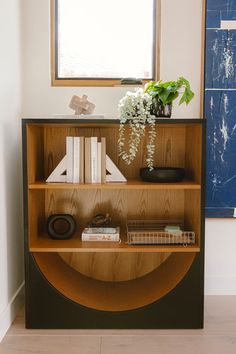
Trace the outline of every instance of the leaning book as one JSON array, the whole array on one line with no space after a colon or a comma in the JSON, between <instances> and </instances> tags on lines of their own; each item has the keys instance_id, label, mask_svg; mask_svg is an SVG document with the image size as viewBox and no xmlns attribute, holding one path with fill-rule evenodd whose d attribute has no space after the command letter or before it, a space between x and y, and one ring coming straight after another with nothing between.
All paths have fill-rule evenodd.
<instances>
[{"instance_id":1,"label":"leaning book","mask_svg":"<svg viewBox=\"0 0 236 354\"><path fill-rule=\"evenodd\" d=\"M109 233L103 230L99 230L99 228L96 228L96 232L91 232L91 228L85 228L82 233L82 241L100 241L105 242L103 241L114 242L119 242L120 240L120 228L118 227L116 227L116 231L114 232Z\"/></svg>"}]
</instances>

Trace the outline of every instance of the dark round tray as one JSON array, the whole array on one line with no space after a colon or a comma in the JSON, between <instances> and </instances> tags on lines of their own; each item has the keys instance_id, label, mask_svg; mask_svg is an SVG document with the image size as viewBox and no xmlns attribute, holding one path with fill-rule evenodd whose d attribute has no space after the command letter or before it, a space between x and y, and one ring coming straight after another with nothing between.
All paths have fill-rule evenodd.
<instances>
[{"instance_id":1,"label":"dark round tray","mask_svg":"<svg viewBox=\"0 0 236 354\"><path fill-rule=\"evenodd\" d=\"M152 170L151 171L148 167L146 168L141 168L140 171L140 177L143 181L147 182L158 183L168 183L179 182L183 180L185 176L185 169L181 168L167 167L156 167Z\"/></svg>"}]
</instances>

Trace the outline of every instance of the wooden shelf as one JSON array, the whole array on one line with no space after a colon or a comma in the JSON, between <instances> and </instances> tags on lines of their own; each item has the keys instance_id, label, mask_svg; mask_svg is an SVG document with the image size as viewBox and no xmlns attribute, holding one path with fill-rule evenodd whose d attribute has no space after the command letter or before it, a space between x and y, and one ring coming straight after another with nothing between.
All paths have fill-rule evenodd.
<instances>
[{"instance_id":1,"label":"wooden shelf","mask_svg":"<svg viewBox=\"0 0 236 354\"><path fill-rule=\"evenodd\" d=\"M38 182L29 184L29 190L33 190L62 189L68 190L71 189L76 189L87 190L96 189L115 190L113 189L122 190L161 190L165 189L176 190L201 190L201 185L195 182L189 181L188 180L180 182L174 183L152 183L144 182L140 180L131 180L124 183L116 183L94 184L88 184L66 183L54 183Z\"/></svg>"},{"instance_id":2,"label":"wooden shelf","mask_svg":"<svg viewBox=\"0 0 236 354\"><path fill-rule=\"evenodd\" d=\"M197 245L189 245L185 246L181 245L130 245L125 242L125 235L120 236L122 240L120 243L114 242L82 242L79 235L68 240L56 240L50 239L48 235L43 235L33 241L30 246L30 252L95 252L148 252L189 252L200 252L200 247Z\"/></svg>"},{"instance_id":3,"label":"wooden shelf","mask_svg":"<svg viewBox=\"0 0 236 354\"><path fill-rule=\"evenodd\" d=\"M183 167L187 173L184 181L176 183L150 183L141 181L139 177L140 168L145 165L146 147L149 141L147 133L142 140L135 160L130 167L119 156L116 143L119 138L119 121L107 120L49 119L23 120L23 143L25 220L26 288L26 298L28 313L28 326L39 326L43 321L47 329L58 312L63 316L63 323L69 302L65 299L71 299L70 304L76 303L80 306L74 306L68 321L70 327L77 326L77 318L80 326L91 327L90 321L100 327L109 328L113 326L108 318L116 320L113 311L122 312L119 316L124 316L121 322L136 328L136 320L131 313L125 311L133 310L143 318L149 317L156 327L168 324L170 314L167 310L168 321L162 320L164 313L157 301L173 291L166 303L180 318L186 307L186 296L189 307L200 306L200 275L203 280L204 214L204 164L201 158L205 156L204 143L204 120L196 119L167 119L158 119L156 127L158 139L155 139L155 147L154 166L162 166ZM89 184L57 183L45 183L46 179L66 154L66 136L98 137L106 139L106 152L128 181L124 183ZM126 220L165 220L181 220L185 230L194 230L196 245L130 245L126 243ZM110 214L114 223L121 226L121 242L81 242L81 231L97 213ZM75 218L78 228L73 238L68 240L52 240L47 233L47 219L54 214L71 214ZM52 295L48 303L61 305L59 310L57 306L45 320L41 318L41 305L47 308L47 302L40 301L48 290L42 282L47 281L56 291L51 291ZM100 311L112 311L109 315L93 311L88 313L86 307ZM192 322L195 327L199 315L195 314ZM39 318L34 318L35 308L39 308ZM37 276L39 269L43 277ZM175 287L183 281L183 286ZM178 326L177 322L173 314L173 320ZM128 142L128 130L125 137ZM190 319L186 319L186 328ZM190 276L184 277L190 271ZM148 304L149 310L144 309Z\"/></svg>"}]
</instances>

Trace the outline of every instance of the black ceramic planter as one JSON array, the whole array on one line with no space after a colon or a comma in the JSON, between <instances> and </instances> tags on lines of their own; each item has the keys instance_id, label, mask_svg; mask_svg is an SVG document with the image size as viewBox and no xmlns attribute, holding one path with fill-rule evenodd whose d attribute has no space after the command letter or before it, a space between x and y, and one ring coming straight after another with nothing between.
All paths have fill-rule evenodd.
<instances>
[{"instance_id":1,"label":"black ceramic planter","mask_svg":"<svg viewBox=\"0 0 236 354\"><path fill-rule=\"evenodd\" d=\"M158 183L171 183L178 182L182 181L185 175L185 171L183 168L165 167L155 167L152 171L148 168L141 168L140 171L140 177L143 181L147 182Z\"/></svg>"},{"instance_id":2,"label":"black ceramic planter","mask_svg":"<svg viewBox=\"0 0 236 354\"><path fill-rule=\"evenodd\" d=\"M153 97L152 104L152 109L151 113L158 118L158 117L162 117L169 118L171 117L172 109L172 105L169 104L164 106L158 99L154 98Z\"/></svg>"}]
</instances>

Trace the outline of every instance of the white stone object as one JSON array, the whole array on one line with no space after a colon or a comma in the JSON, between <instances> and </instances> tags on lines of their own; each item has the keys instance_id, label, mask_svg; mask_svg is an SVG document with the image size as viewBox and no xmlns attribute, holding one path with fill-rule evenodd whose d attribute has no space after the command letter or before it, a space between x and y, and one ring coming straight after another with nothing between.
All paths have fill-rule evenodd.
<instances>
[{"instance_id":1,"label":"white stone object","mask_svg":"<svg viewBox=\"0 0 236 354\"><path fill-rule=\"evenodd\" d=\"M67 177L65 173L67 169L67 156L65 155L64 157L53 171L47 179L46 182L53 183L53 182L64 183L67 181Z\"/></svg>"},{"instance_id":2,"label":"white stone object","mask_svg":"<svg viewBox=\"0 0 236 354\"><path fill-rule=\"evenodd\" d=\"M82 98L78 96L74 95L73 96L70 102L69 107L74 110L75 110L75 115L78 115L85 114L83 115L92 114L96 106L91 102L88 101L88 97L87 95L83 95Z\"/></svg>"},{"instance_id":3,"label":"white stone object","mask_svg":"<svg viewBox=\"0 0 236 354\"><path fill-rule=\"evenodd\" d=\"M106 170L110 173L106 175L106 182L127 182L127 180L114 163L107 154L106 157Z\"/></svg>"}]
</instances>

